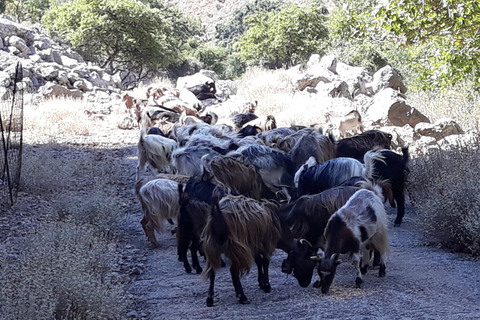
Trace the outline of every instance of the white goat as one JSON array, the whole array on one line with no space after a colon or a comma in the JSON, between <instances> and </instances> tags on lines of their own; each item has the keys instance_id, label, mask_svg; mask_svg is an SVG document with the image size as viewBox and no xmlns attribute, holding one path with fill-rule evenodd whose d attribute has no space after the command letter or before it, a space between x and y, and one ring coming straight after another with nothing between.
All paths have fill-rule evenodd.
<instances>
[{"instance_id":1,"label":"white goat","mask_svg":"<svg viewBox=\"0 0 480 320\"><path fill-rule=\"evenodd\" d=\"M139 180L140 172L145 169L146 165L148 164L150 168L159 172L168 168L173 151L177 145L176 141L156 134L145 134L145 130L142 129L137 147L138 147L138 164L136 170L136 179Z\"/></svg>"},{"instance_id":2,"label":"white goat","mask_svg":"<svg viewBox=\"0 0 480 320\"><path fill-rule=\"evenodd\" d=\"M145 233L148 239L154 247L160 246L155 236L155 231L160 232L164 231L164 222L167 221L173 225L173 219L177 219L180 208L179 202L178 183L169 179L155 179L149 181L145 178L138 181L136 185L136 194L141 204L144 215L140 222Z\"/></svg>"}]
</instances>

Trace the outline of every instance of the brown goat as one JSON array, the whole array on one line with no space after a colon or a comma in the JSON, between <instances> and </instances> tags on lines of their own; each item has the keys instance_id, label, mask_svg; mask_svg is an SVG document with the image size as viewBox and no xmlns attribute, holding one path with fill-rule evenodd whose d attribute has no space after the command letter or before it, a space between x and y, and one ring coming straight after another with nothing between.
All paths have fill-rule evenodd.
<instances>
[{"instance_id":1,"label":"brown goat","mask_svg":"<svg viewBox=\"0 0 480 320\"><path fill-rule=\"evenodd\" d=\"M254 260L258 268L258 280L260 288L266 292L271 292L271 287L268 277L268 270L270 261L281 235L281 228L279 220L275 212L276 208L273 204L266 202L261 202L242 196L227 195L212 205L211 216L203 232L203 247L207 262L204 272L205 277L210 279L207 301L207 306L213 306L214 286L216 272L222 265L222 253L231 261L230 271L236 295L242 305L250 303L243 290L240 280L240 276L249 272L252 263Z\"/></svg>"}]
</instances>

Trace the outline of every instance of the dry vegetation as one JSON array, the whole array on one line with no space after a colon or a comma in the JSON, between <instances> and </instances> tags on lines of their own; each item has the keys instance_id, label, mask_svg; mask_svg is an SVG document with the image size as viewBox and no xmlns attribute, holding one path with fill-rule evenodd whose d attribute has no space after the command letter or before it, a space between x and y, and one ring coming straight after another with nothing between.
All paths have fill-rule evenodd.
<instances>
[{"instance_id":1,"label":"dry vegetation","mask_svg":"<svg viewBox=\"0 0 480 320\"><path fill-rule=\"evenodd\" d=\"M117 262L123 258L118 249L122 236L120 224L129 211L128 199L132 199L133 173L122 170L121 159L128 154L121 150L127 146L134 146L137 132L116 130L116 124L123 114L117 109L103 121L94 120L85 114L86 105L75 101L48 101L36 107L27 103L25 107L25 133L21 191L16 206L0 211L1 236L0 242L0 319L125 319L125 309L130 302L124 286L129 280ZM476 145L472 148L462 148L452 153L434 153L420 156L412 161L409 187L423 227L428 234L436 236L452 248L479 254L480 215L478 178L480 154ZM280 126L324 121L319 105L308 100L300 101L293 96L293 87L279 72L251 70L239 93L250 99L259 101L259 113L275 115ZM457 88L447 93L410 93L409 99L414 106L433 120L452 115L465 130L478 129L478 94L466 94ZM318 119L311 118L310 111L319 115Z\"/></svg>"}]
</instances>

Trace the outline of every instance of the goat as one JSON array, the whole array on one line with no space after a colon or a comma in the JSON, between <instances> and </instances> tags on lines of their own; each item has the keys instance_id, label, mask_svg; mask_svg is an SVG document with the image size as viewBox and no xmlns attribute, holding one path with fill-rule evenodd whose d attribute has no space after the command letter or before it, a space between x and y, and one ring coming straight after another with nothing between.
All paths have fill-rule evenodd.
<instances>
[{"instance_id":1,"label":"goat","mask_svg":"<svg viewBox=\"0 0 480 320\"><path fill-rule=\"evenodd\" d=\"M255 136L263 131L262 130L262 129L256 126L248 125L246 125L238 132L238 136L242 138L244 138L248 136Z\"/></svg>"},{"instance_id":2,"label":"goat","mask_svg":"<svg viewBox=\"0 0 480 320\"><path fill-rule=\"evenodd\" d=\"M293 271L294 276L302 287L306 287L310 284L316 263L310 259L323 244L323 234L326 226L332 214L344 205L352 195L360 189L357 187L336 187L314 195L303 196L295 201L291 207L285 220L295 238L300 239L295 247L289 252L287 257L282 264L282 272L289 274Z\"/></svg>"},{"instance_id":3,"label":"goat","mask_svg":"<svg viewBox=\"0 0 480 320\"><path fill-rule=\"evenodd\" d=\"M215 151L210 148L198 146L190 146L188 147L183 147L175 149L172 154L171 160L171 164L178 174L190 176L201 176L203 173L202 161L202 157L208 154L217 155L221 154Z\"/></svg>"},{"instance_id":4,"label":"goat","mask_svg":"<svg viewBox=\"0 0 480 320\"><path fill-rule=\"evenodd\" d=\"M163 232L164 224L165 220L172 224L174 219L178 218L179 208L178 183L169 179L156 179L148 181L145 179L139 179L136 184L136 194L142 207L143 217L140 222L143 229L148 239L154 248L160 246L155 236L155 231L160 233Z\"/></svg>"},{"instance_id":5,"label":"goat","mask_svg":"<svg viewBox=\"0 0 480 320\"><path fill-rule=\"evenodd\" d=\"M294 164L294 168L296 172L312 155L314 157L317 163L322 163L335 158L335 147L333 141L329 137L319 134L317 136L308 134L303 134L298 140L293 147L288 153L290 158Z\"/></svg>"},{"instance_id":6,"label":"goat","mask_svg":"<svg viewBox=\"0 0 480 320\"><path fill-rule=\"evenodd\" d=\"M148 163L151 168L158 171L166 169L170 164L170 160L173 152L177 145L175 141L157 134L145 134L145 129L142 129L137 147L138 149L138 162L136 170L136 178L138 181L141 170L143 170Z\"/></svg>"},{"instance_id":7,"label":"goat","mask_svg":"<svg viewBox=\"0 0 480 320\"><path fill-rule=\"evenodd\" d=\"M179 199L180 209L178 218L177 239L178 246L177 250L179 261L183 262L186 273L191 273L193 267L199 275L203 270L199 263L197 252L201 250L201 234L206 224L208 216L210 212L210 205L212 202L212 197L214 190L226 194L226 190L221 190L214 184L209 181L200 180L196 177L191 177L184 187L183 183L178 185ZM188 263L187 255L188 247L190 249L192 260L192 266Z\"/></svg>"},{"instance_id":8,"label":"goat","mask_svg":"<svg viewBox=\"0 0 480 320\"><path fill-rule=\"evenodd\" d=\"M372 185L371 190L363 189L358 191L348 200L346 204L331 216L324 231L326 251L321 251L318 256L313 258L319 262L318 271L320 278L320 282L315 285L321 288L322 294L327 294L334 279L337 266L342 262L339 258L339 254L351 254L353 257L353 264L357 271L355 283L358 288L363 286L362 274L366 274L370 259L370 250L376 251L379 255L379 277L383 277L387 274L384 259L384 255L389 251L388 236L388 220L383 203L382 188L378 185Z\"/></svg>"},{"instance_id":9,"label":"goat","mask_svg":"<svg viewBox=\"0 0 480 320\"><path fill-rule=\"evenodd\" d=\"M397 227L401 225L405 211L405 187L407 176L409 171L407 165L409 158L408 148L402 148L403 155L400 155L388 149L377 149L369 151L364 155L365 169L365 176L375 180L387 180L390 182L392 189L392 197L389 204L393 207L397 206L397 214L393 225Z\"/></svg>"},{"instance_id":10,"label":"goat","mask_svg":"<svg viewBox=\"0 0 480 320\"><path fill-rule=\"evenodd\" d=\"M278 128L270 130L261 133L258 135L260 139L262 139L266 146L272 147L281 139L296 132L296 131L290 128Z\"/></svg>"},{"instance_id":11,"label":"goat","mask_svg":"<svg viewBox=\"0 0 480 320\"><path fill-rule=\"evenodd\" d=\"M272 192L276 192L285 187L288 188L293 188L294 165L288 155L283 152L261 145L247 145L239 147L236 151L231 151L228 155L236 156L240 155L244 161L253 165L262 178L263 181Z\"/></svg>"},{"instance_id":12,"label":"goat","mask_svg":"<svg viewBox=\"0 0 480 320\"><path fill-rule=\"evenodd\" d=\"M363 127L360 113L356 110L353 110L343 117L335 118L334 119L330 113L326 113L326 118L327 122L329 122L340 132L340 136L343 138L347 137L347 130L353 130L355 134L359 132L357 131L363 132Z\"/></svg>"},{"instance_id":13,"label":"goat","mask_svg":"<svg viewBox=\"0 0 480 320\"><path fill-rule=\"evenodd\" d=\"M245 126L250 125L258 127L263 131L267 131L272 130L277 128L277 126L275 118L273 115L267 115L265 116L259 116L259 117L248 122L243 125Z\"/></svg>"},{"instance_id":14,"label":"goat","mask_svg":"<svg viewBox=\"0 0 480 320\"><path fill-rule=\"evenodd\" d=\"M276 194L271 191L265 184L262 178L253 165L244 161L240 157L224 156L214 156L205 166L207 171L211 173L214 182L228 189L240 194L259 201L261 198L276 199Z\"/></svg>"},{"instance_id":15,"label":"goat","mask_svg":"<svg viewBox=\"0 0 480 320\"><path fill-rule=\"evenodd\" d=\"M373 149L377 147L384 149L390 149L391 145L392 135L388 133L378 130L368 130L355 136L342 139L336 142L336 151L337 157L350 157L358 160L363 162L363 158L366 152Z\"/></svg>"},{"instance_id":16,"label":"goat","mask_svg":"<svg viewBox=\"0 0 480 320\"><path fill-rule=\"evenodd\" d=\"M261 289L268 294L271 290L268 274L269 263L281 234L281 227L273 203L261 202L242 196L227 195L212 205L211 215L203 232L203 248L207 262L204 272L205 278L209 278L210 282L207 299L207 306L213 306L214 287L216 271L221 267L222 263L221 257L223 253L231 262L230 272L235 290L236 296L241 304L249 304L250 300L245 295L239 278L250 271L251 264L254 260L258 269L258 282Z\"/></svg>"},{"instance_id":17,"label":"goat","mask_svg":"<svg viewBox=\"0 0 480 320\"><path fill-rule=\"evenodd\" d=\"M352 158L334 158L323 163L314 165L307 168L303 168L298 180L298 186L296 192L296 196L297 198L303 195L310 194L315 194L340 185L344 181L354 176L362 176L364 169L364 165L359 161Z\"/></svg>"}]
</instances>

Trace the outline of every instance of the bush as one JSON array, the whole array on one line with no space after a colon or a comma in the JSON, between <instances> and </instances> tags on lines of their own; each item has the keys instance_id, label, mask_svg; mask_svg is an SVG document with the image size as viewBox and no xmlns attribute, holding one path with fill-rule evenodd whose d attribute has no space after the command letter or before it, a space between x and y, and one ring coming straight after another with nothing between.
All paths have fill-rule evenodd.
<instances>
[{"instance_id":1,"label":"bush","mask_svg":"<svg viewBox=\"0 0 480 320\"><path fill-rule=\"evenodd\" d=\"M422 228L426 234L435 238L445 247L458 251L470 253L474 255L480 255L480 204L479 200L480 188L478 181L478 172L480 172L480 143L469 147L463 146L451 151L434 150L413 160L409 167L411 171L409 176L408 189L411 200L419 213L419 220Z\"/></svg>"}]
</instances>

